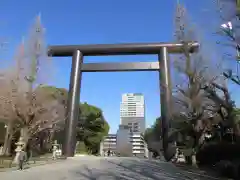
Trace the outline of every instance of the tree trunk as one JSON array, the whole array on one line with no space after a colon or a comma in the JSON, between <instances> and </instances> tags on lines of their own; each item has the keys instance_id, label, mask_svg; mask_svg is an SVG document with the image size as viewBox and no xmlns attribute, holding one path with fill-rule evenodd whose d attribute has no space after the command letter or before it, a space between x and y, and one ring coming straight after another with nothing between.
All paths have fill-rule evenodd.
<instances>
[{"instance_id":1,"label":"tree trunk","mask_svg":"<svg viewBox=\"0 0 240 180\"><path fill-rule=\"evenodd\" d=\"M5 136L5 140L3 148L2 153L1 155L10 156L11 154L11 148L12 138L12 134L9 134Z\"/></svg>"},{"instance_id":2,"label":"tree trunk","mask_svg":"<svg viewBox=\"0 0 240 180\"><path fill-rule=\"evenodd\" d=\"M240 142L240 123L239 123L235 125L237 127L235 127L236 141L239 142Z\"/></svg>"},{"instance_id":3,"label":"tree trunk","mask_svg":"<svg viewBox=\"0 0 240 180\"><path fill-rule=\"evenodd\" d=\"M40 138L39 146L41 153L43 151L44 147L44 137L42 136L38 137Z\"/></svg>"},{"instance_id":4,"label":"tree trunk","mask_svg":"<svg viewBox=\"0 0 240 180\"><path fill-rule=\"evenodd\" d=\"M192 166L197 167L196 153L194 149L193 152L191 156Z\"/></svg>"},{"instance_id":5,"label":"tree trunk","mask_svg":"<svg viewBox=\"0 0 240 180\"><path fill-rule=\"evenodd\" d=\"M50 131L49 134L49 139L48 143L52 146L52 145L54 141L54 134L55 132L54 131Z\"/></svg>"},{"instance_id":6,"label":"tree trunk","mask_svg":"<svg viewBox=\"0 0 240 180\"><path fill-rule=\"evenodd\" d=\"M192 156L192 166L198 167L197 166L196 155L194 153Z\"/></svg>"},{"instance_id":7,"label":"tree trunk","mask_svg":"<svg viewBox=\"0 0 240 180\"><path fill-rule=\"evenodd\" d=\"M23 149L25 150L25 149L27 145L29 140L28 127L24 127L22 128L21 128L19 141L21 137L24 143Z\"/></svg>"},{"instance_id":8,"label":"tree trunk","mask_svg":"<svg viewBox=\"0 0 240 180\"><path fill-rule=\"evenodd\" d=\"M3 150L2 151L1 155L7 155L7 156L11 154L11 143L13 134L12 133L12 122L9 122L7 128L5 135L4 142Z\"/></svg>"},{"instance_id":9,"label":"tree trunk","mask_svg":"<svg viewBox=\"0 0 240 180\"><path fill-rule=\"evenodd\" d=\"M235 130L236 128L236 131L237 136L240 136L240 123L237 123L236 126Z\"/></svg>"}]
</instances>

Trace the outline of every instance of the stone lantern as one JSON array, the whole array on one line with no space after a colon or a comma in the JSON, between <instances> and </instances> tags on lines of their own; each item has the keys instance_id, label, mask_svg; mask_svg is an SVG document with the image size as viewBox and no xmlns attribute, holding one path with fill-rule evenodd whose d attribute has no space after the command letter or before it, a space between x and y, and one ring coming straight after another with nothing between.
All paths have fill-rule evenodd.
<instances>
[{"instance_id":1,"label":"stone lantern","mask_svg":"<svg viewBox=\"0 0 240 180\"><path fill-rule=\"evenodd\" d=\"M18 163L18 159L21 149L22 151L25 144L23 137L20 137L18 142L14 144L17 146L15 150L16 154L15 158L14 159L14 163Z\"/></svg>"},{"instance_id":2,"label":"stone lantern","mask_svg":"<svg viewBox=\"0 0 240 180\"><path fill-rule=\"evenodd\" d=\"M53 144L53 149L52 150L53 156L52 157L54 161L57 157L57 153L58 147L57 140L55 140Z\"/></svg>"}]
</instances>

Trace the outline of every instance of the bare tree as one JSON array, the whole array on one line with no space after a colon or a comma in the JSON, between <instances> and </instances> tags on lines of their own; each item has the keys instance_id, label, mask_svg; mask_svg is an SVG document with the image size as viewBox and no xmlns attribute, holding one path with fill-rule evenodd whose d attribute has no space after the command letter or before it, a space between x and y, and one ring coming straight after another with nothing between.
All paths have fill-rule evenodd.
<instances>
[{"instance_id":1,"label":"bare tree","mask_svg":"<svg viewBox=\"0 0 240 180\"><path fill-rule=\"evenodd\" d=\"M222 57L224 61L226 67L228 67L224 69L223 75L234 83L240 86L240 27L240 0L215 0L217 7L217 11L220 18L220 24L217 33L219 41L217 42L220 46L220 50L219 53L223 52ZM240 136L240 130L238 127L237 118L235 113L233 113L235 107L234 103L231 99L228 90L226 86L219 86L219 84L213 84L213 87L221 91L224 97L224 98L219 97L215 93L214 100L221 104L221 109L225 109L228 113L226 118L228 118L228 126L233 127L235 135ZM214 94L210 88L207 90L212 94ZM222 118L224 114L220 113ZM218 111L221 112L221 110Z\"/></svg>"},{"instance_id":2,"label":"bare tree","mask_svg":"<svg viewBox=\"0 0 240 180\"><path fill-rule=\"evenodd\" d=\"M1 153L4 155L9 155L10 153L10 144L12 137L13 134L12 129L12 124L14 123L14 119L15 119L13 114L11 114L11 110L12 108L10 103L8 97L11 96L11 92L7 91L10 90L6 87L9 87L9 82L11 82L11 80L7 82L3 78L3 74L0 81L1 88L2 87L0 91L0 115L1 121L4 121L6 125L6 132L4 140L4 144L3 149Z\"/></svg>"},{"instance_id":3,"label":"bare tree","mask_svg":"<svg viewBox=\"0 0 240 180\"><path fill-rule=\"evenodd\" d=\"M40 87L40 84L44 84L44 76L48 70L44 68L49 66L46 48L45 49L43 38L43 28L40 21L40 17L37 17L33 30L30 33L29 39L21 45L20 52L15 59L16 59L15 67L10 67L11 72L2 72L2 83L6 85L0 91L1 101L0 105L5 119L12 123L14 125L13 130L18 131L19 129L21 133L21 137L25 142L26 146L29 140L29 139L39 132L48 129L52 129L57 122L64 121L65 107L61 100L63 99L49 98L49 94Z\"/></svg>"},{"instance_id":4,"label":"bare tree","mask_svg":"<svg viewBox=\"0 0 240 180\"><path fill-rule=\"evenodd\" d=\"M206 42L197 36L197 30L191 25L190 25L186 15L186 9L180 3L177 8L176 18L176 39L184 44L183 51L183 55L175 59L174 65L177 70L178 82L174 98L175 112L175 117L172 124L173 128L172 134L174 138L180 134L184 142L188 141L187 146L193 150L189 153L192 157L193 163L196 163L195 154L197 150L204 142L204 137L206 133L212 130L212 125L219 122L215 122L220 118L214 118L223 104L230 108L230 97L223 78L222 73L221 64L217 65L212 60L210 48ZM199 52L194 54L189 53L189 44L192 41L198 41L200 44ZM224 94L225 98L223 98L219 95L221 90ZM178 83L182 80L182 83Z\"/></svg>"},{"instance_id":5,"label":"bare tree","mask_svg":"<svg viewBox=\"0 0 240 180\"><path fill-rule=\"evenodd\" d=\"M20 84L20 80L19 82L20 76L20 59L22 58L23 52L23 45L22 43L19 47L17 54L16 59L14 66L8 69L1 70L0 77L1 90L0 91L0 112L1 120L5 122L7 130L5 136L4 145L3 149L2 154L7 155L11 154L10 153L10 148L12 137L14 133L16 130L16 125L14 130L13 130L16 118L16 117L14 113L12 113L12 109L13 109L11 101L16 95L17 89Z\"/></svg>"}]
</instances>

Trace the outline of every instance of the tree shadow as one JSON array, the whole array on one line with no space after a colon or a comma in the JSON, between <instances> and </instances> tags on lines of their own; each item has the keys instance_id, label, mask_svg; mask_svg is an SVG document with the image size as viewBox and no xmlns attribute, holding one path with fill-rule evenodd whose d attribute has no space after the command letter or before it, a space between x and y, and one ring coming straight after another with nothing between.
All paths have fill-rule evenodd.
<instances>
[{"instance_id":1,"label":"tree shadow","mask_svg":"<svg viewBox=\"0 0 240 180\"><path fill-rule=\"evenodd\" d=\"M138 160L132 160L130 161L117 163L113 161L109 161L109 163L115 164L115 165L123 168L127 171L133 172L134 174L139 176L134 179L144 178L145 179L159 180L172 179L180 179L185 180L190 179L190 178L181 173L175 168L170 164L163 162L164 163L154 162L156 161L141 160L141 162L140 164Z\"/></svg>"},{"instance_id":2,"label":"tree shadow","mask_svg":"<svg viewBox=\"0 0 240 180\"><path fill-rule=\"evenodd\" d=\"M191 179L183 174L179 173L179 171L171 165L167 163L159 163L161 164L145 160L147 161L140 160L142 161L140 162L137 160L131 160L119 162L115 162L114 160L108 160L108 164L110 164L112 168L109 168L103 171L104 170L98 169L91 169L86 165L82 168L76 172L77 176L90 180L107 180L105 179L112 180L158 180L168 180L175 179L184 180Z\"/></svg>"}]
</instances>

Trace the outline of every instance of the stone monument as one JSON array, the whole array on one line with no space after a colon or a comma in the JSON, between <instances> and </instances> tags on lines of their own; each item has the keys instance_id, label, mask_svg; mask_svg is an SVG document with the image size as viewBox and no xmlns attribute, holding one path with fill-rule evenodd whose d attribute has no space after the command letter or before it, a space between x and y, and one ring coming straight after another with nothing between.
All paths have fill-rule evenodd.
<instances>
[{"instance_id":1,"label":"stone monument","mask_svg":"<svg viewBox=\"0 0 240 180\"><path fill-rule=\"evenodd\" d=\"M52 154L53 152L52 156L53 160L56 160L57 158L57 153L58 147L57 140L55 140L53 145Z\"/></svg>"},{"instance_id":2,"label":"stone monument","mask_svg":"<svg viewBox=\"0 0 240 180\"><path fill-rule=\"evenodd\" d=\"M23 150L25 143L23 137L20 137L18 142L14 144L17 146L15 150L16 154L16 155L13 162L17 164L18 162L18 158L21 150Z\"/></svg>"}]
</instances>

